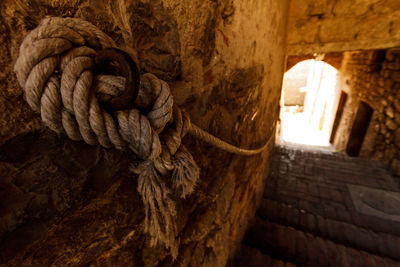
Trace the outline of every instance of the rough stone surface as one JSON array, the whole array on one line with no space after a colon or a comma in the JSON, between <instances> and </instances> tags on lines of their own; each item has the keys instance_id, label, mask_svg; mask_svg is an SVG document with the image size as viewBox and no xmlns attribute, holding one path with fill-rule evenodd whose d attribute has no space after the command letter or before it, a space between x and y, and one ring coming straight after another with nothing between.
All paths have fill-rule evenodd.
<instances>
[{"instance_id":1,"label":"rough stone surface","mask_svg":"<svg viewBox=\"0 0 400 267\"><path fill-rule=\"evenodd\" d=\"M340 88L348 94L348 99L344 109L342 118L338 128L334 142L335 146L338 150L345 150L353 124L360 102L364 101L372 107L373 113L371 121L361 149L360 156L362 157L380 160L388 166L395 166L393 160L400 158L400 139L398 132L400 125L398 105L400 83L395 82L393 78L396 72L400 70L400 65L396 64L400 61L400 49L390 49L388 50L379 50L352 52L346 52L343 64L340 70ZM394 172L399 176L398 168L393 168Z\"/></svg>"},{"instance_id":2,"label":"rough stone surface","mask_svg":"<svg viewBox=\"0 0 400 267\"><path fill-rule=\"evenodd\" d=\"M361 49L379 49L400 46L400 2L397 0L340 0L332 1L292 0L290 6L288 20L287 50L289 55L310 54L317 52L326 52L345 51Z\"/></svg>"},{"instance_id":3,"label":"rough stone surface","mask_svg":"<svg viewBox=\"0 0 400 267\"><path fill-rule=\"evenodd\" d=\"M0 193L2 201L0 208L0 263L9 266L224 266L254 212L263 187L264 170L269 169L266 164L270 149L260 155L249 157L235 156L188 137L184 140L201 169L201 179L194 194L184 201L177 198L179 235L179 251L177 259L173 260L171 252L162 247L150 247L143 231L143 211L140 197L136 190L136 178L127 168L135 156L130 153L107 150L72 141L50 132L41 124L39 115L30 110L12 70L22 38L46 15L79 17L90 21L112 37L121 48L125 49L139 61L142 72L151 72L168 81L176 102L187 110L196 124L230 143L244 147L258 147L264 143L277 119L285 51L285 28L287 1L271 1L255 0L242 2L229 0L217 1L187 0L181 1L163 0L39 1L5 0L0 5L0 108Z\"/></svg>"}]
</instances>

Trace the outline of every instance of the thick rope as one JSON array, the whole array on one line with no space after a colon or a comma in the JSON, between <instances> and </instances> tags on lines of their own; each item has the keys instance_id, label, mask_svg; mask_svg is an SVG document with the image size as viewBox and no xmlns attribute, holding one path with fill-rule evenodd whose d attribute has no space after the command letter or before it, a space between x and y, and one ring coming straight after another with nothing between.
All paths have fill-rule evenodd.
<instances>
[{"instance_id":1,"label":"thick rope","mask_svg":"<svg viewBox=\"0 0 400 267\"><path fill-rule=\"evenodd\" d=\"M228 152L234 153L235 154L248 156L258 154L265 150L269 145L274 133L274 129L271 133L263 147L256 149L251 150L247 149L243 149L232 145L218 138L203 130L197 126L193 124L192 124L190 130L189 128L189 133L193 136L217 147Z\"/></svg>"},{"instance_id":2,"label":"thick rope","mask_svg":"<svg viewBox=\"0 0 400 267\"><path fill-rule=\"evenodd\" d=\"M176 213L175 204L170 197L171 188L161 178L171 172L173 189L183 198L191 194L199 177L200 171L189 151L181 143L182 138L188 133L221 149L241 155L251 155L259 153L267 147L272 139L273 134L268 138L268 142L261 148L253 150L242 149L229 144L211 135L190 122L189 116L174 103L168 84L149 73L142 75L137 97L132 109L110 111L101 105L121 94L125 87L125 78L121 76L94 74L95 60L99 50L117 47L112 39L90 23L80 19L70 18L49 17L42 20L37 28L31 31L22 42L14 70L20 85L24 88L26 99L31 108L40 113L43 121L49 128L58 133L64 133L73 140L82 140L91 145L100 145L107 148L130 149L143 161L132 165L132 171L138 175L138 190L143 199L145 211L145 230L151 237L150 241L152 245L162 243L169 247L176 257L177 251L177 227L175 221Z\"/></svg>"}]
</instances>

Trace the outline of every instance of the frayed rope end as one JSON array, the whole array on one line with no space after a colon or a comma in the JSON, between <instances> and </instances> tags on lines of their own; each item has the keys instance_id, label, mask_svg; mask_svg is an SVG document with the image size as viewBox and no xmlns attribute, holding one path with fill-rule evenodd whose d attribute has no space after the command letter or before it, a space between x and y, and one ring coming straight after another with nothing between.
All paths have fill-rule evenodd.
<instances>
[{"instance_id":1,"label":"frayed rope end","mask_svg":"<svg viewBox=\"0 0 400 267\"><path fill-rule=\"evenodd\" d=\"M189 195L194 191L195 187L200 175L200 169L197 165L192 156L182 144L174 157L175 159L173 163L174 167L172 174L172 181L175 188L180 191L181 198L184 198Z\"/></svg>"},{"instance_id":2,"label":"frayed rope end","mask_svg":"<svg viewBox=\"0 0 400 267\"><path fill-rule=\"evenodd\" d=\"M176 257L178 248L176 240L177 231L176 220L176 209L175 204L169 196L170 192L168 188L159 175L152 161L144 161L137 167L132 166L130 170L138 175L138 191L142 197L145 211L145 218L144 229L150 236L150 245L155 246L158 244L163 244L170 249L174 257Z\"/></svg>"}]
</instances>

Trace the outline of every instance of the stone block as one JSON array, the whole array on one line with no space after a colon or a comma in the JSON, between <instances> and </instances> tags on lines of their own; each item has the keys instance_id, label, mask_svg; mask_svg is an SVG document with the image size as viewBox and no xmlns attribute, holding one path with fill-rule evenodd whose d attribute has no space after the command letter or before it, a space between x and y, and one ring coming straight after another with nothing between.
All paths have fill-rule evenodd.
<instances>
[{"instance_id":1,"label":"stone block","mask_svg":"<svg viewBox=\"0 0 400 267\"><path fill-rule=\"evenodd\" d=\"M335 231L337 234L335 238L339 243L345 244L347 242L347 238L345 232L345 228L346 228L348 224L341 221L335 221L334 228L335 226Z\"/></svg>"},{"instance_id":2,"label":"stone block","mask_svg":"<svg viewBox=\"0 0 400 267\"><path fill-rule=\"evenodd\" d=\"M394 117L394 109L390 106L385 109L385 114L391 119L395 118Z\"/></svg>"},{"instance_id":3,"label":"stone block","mask_svg":"<svg viewBox=\"0 0 400 267\"><path fill-rule=\"evenodd\" d=\"M392 169L397 176L400 176L400 160L396 159L393 159L391 166Z\"/></svg>"},{"instance_id":4,"label":"stone block","mask_svg":"<svg viewBox=\"0 0 400 267\"><path fill-rule=\"evenodd\" d=\"M378 85L381 87L385 86L384 85L384 81L386 80L382 77L379 77L378 80Z\"/></svg>"},{"instance_id":5,"label":"stone block","mask_svg":"<svg viewBox=\"0 0 400 267\"><path fill-rule=\"evenodd\" d=\"M300 210L299 217L299 226L302 228L306 228L307 226L307 214L304 210Z\"/></svg>"},{"instance_id":6,"label":"stone block","mask_svg":"<svg viewBox=\"0 0 400 267\"><path fill-rule=\"evenodd\" d=\"M330 235L329 234L328 226L327 221L329 219L325 219L324 217L317 215L316 214L316 218L318 227L318 231L319 235L324 236Z\"/></svg>"},{"instance_id":7,"label":"stone block","mask_svg":"<svg viewBox=\"0 0 400 267\"><path fill-rule=\"evenodd\" d=\"M300 217L299 215L300 213L298 209L296 208L291 208L290 211L291 211L288 215L288 223L290 223L290 224L295 226L298 225L299 221L299 217Z\"/></svg>"},{"instance_id":8,"label":"stone block","mask_svg":"<svg viewBox=\"0 0 400 267\"><path fill-rule=\"evenodd\" d=\"M351 256L346 253L346 247L342 246L343 245L339 245L337 246L338 252L341 256L341 264L337 265L340 266L354 266L352 265L351 264L351 259L349 257Z\"/></svg>"},{"instance_id":9,"label":"stone block","mask_svg":"<svg viewBox=\"0 0 400 267\"><path fill-rule=\"evenodd\" d=\"M397 124L392 120L388 120L387 122L386 120L386 125L389 130L395 130L397 128Z\"/></svg>"},{"instance_id":10,"label":"stone block","mask_svg":"<svg viewBox=\"0 0 400 267\"><path fill-rule=\"evenodd\" d=\"M273 263L274 264L270 266L274 267L285 267L285 263L283 261L279 260L274 260Z\"/></svg>"},{"instance_id":11,"label":"stone block","mask_svg":"<svg viewBox=\"0 0 400 267\"><path fill-rule=\"evenodd\" d=\"M339 20L335 18L325 19L321 22L321 28L319 36L321 43L338 42L345 42L352 41L359 31L358 27L353 26L358 24L358 19L355 17L346 17Z\"/></svg>"},{"instance_id":12,"label":"stone block","mask_svg":"<svg viewBox=\"0 0 400 267\"><path fill-rule=\"evenodd\" d=\"M333 10L334 14L337 14L341 16L356 16L365 14L368 10L368 5L364 2L366 1L357 1L353 2L349 1L345 1L341 0L342 1L336 1L336 3L334 6ZM361 2L363 3L358 3Z\"/></svg>"},{"instance_id":13,"label":"stone block","mask_svg":"<svg viewBox=\"0 0 400 267\"><path fill-rule=\"evenodd\" d=\"M376 266L376 264L374 256L370 254L363 251L361 253L361 257L362 257L365 263L365 266Z\"/></svg>"},{"instance_id":14,"label":"stone block","mask_svg":"<svg viewBox=\"0 0 400 267\"><path fill-rule=\"evenodd\" d=\"M375 261L376 265L374 266L379 267L385 267L387 266L381 257L380 257L376 255L373 256L375 257L373 257Z\"/></svg>"},{"instance_id":15,"label":"stone block","mask_svg":"<svg viewBox=\"0 0 400 267\"><path fill-rule=\"evenodd\" d=\"M392 48L394 49L389 49L386 53L386 59L389 61L393 61L396 59L394 58L400 57L400 48Z\"/></svg>"},{"instance_id":16,"label":"stone block","mask_svg":"<svg viewBox=\"0 0 400 267\"><path fill-rule=\"evenodd\" d=\"M388 61L384 61L381 66L381 69L384 70L388 69L388 66L389 62Z\"/></svg>"},{"instance_id":17,"label":"stone block","mask_svg":"<svg viewBox=\"0 0 400 267\"><path fill-rule=\"evenodd\" d=\"M317 229L317 223L316 218L313 214L309 213L307 213L307 227L308 231L310 231L314 233Z\"/></svg>"},{"instance_id":18,"label":"stone block","mask_svg":"<svg viewBox=\"0 0 400 267\"><path fill-rule=\"evenodd\" d=\"M289 45L302 43L309 44L314 42L318 34L318 26L317 21L316 19L302 18L298 18L291 23L290 20L288 27L291 28L295 29L287 36L287 42Z\"/></svg>"},{"instance_id":19,"label":"stone block","mask_svg":"<svg viewBox=\"0 0 400 267\"><path fill-rule=\"evenodd\" d=\"M351 222L351 214L345 209L339 209L341 210L337 210L338 221L339 220L345 222Z\"/></svg>"},{"instance_id":20,"label":"stone block","mask_svg":"<svg viewBox=\"0 0 400 267\"><path fill-rule=\"evenodd\" d=\"M263 199L257 211L257 215L264 219L271 218L276 218L278 209L277 202L265 199Z\"/></svg>"},{"instance_id":21,"label":"stone block","mask_svg":"<svg viewBox=\"0 0 400 267\"><path fill-rule=\"evenodd\" d=\"M315 240L315 244L314 242L315 248L314 246L315 254L316 254L314 257L319 265L319 266L323 266L325 264L329 262L327 256L327 248L325 240L319 237L316 237Z\"/></svg>"},{"instance_id":22,"label":"stone block","mask_svg":"<svg viewBox=\"0 0 400 267\"><path fill-rule=\"evenodd\" d=\"M270 256L265 254L261 253L258 249L249 247L244 245L241 245L238 254L235 259L236 263L236 266L246 266L253 267L268 266L272 266L273 260ZM231 265L226 265L229 266Z\"/></svg>"},{"instance_id":23,"label":"stone block","mask_svg":"<svg viewBox=\"0 0 400 267\"><path fill-rule=\"evenodd\" d=\"M400 241L399 238L396 237L391 235L385 235L385 241L387 249L387 254L390 255L395 255L397 256L399 252Z\"/></svg>"},{"instance_id":24,"label":"stone block","mask_svg":"<svg viewBox=\"0 0 400 267\"><path fill-rule=\"evenodd\" d=\"M361 23L356 26L355 24L354 26L358 31L357 30L358 36L357 34L358 39L363 40L369 40L372 44L373 40L380 39L387 39L391 37L389 32L390 26L390 20L388 20L386 16L384 16L377 14L370 14L370 16L368 16L368 19L364 19L362 24ZM359 22L359 20L361 18L357 18Z\"/></svg>"},{"instance_id":25,"label":"stone block","mask_svg":"<svg viewBox=\"0 0 400 267\"><path fill-rule=\"evenodd\" d=\"M395 133L395 143L398 148L400 148L400 129L397 129Z\"/></svg>"},{"instance_id":26,"label":"stone block","mask_svg":"<svg viewBox=\"0 0 400 267\"><path fill-rule=\"evenodd\" d=\"M395 62L391 62L387 64L387 68L391 70L400 70L400 61L393 61Z\"/></svg>"},{"instance_id":27,"label":"stone block","mask_svg":"<svg viewBox=\"0 0 400 267\"><path fill-rule=\"evenodd\" d=\"M384 239L384 236L388 234L381 233L377 233L373 231L370 231L370 235L373 240L374 240L375 246L375 250L373 250L377 252L377 254L385 254L387 250Z\"/></svg>"},{"instance_id":28,"label":"stone block","mask_svg":"<svg viewBox=\"0 0 400 267\"><path fill-rule=\"evenodd\" d=\"M280 204L279 206L277 219L281 221L287 221L288 211L287 205L283 204Z\"/></svg>"},{"instance_id":29,"label":"stone block","mask_svg":"<svg viewBox=\"0 0 400 267\"><path fill-rule=\"evenodd\" d=\"M288 254L291 255L295 255L296 252L296 248L297 232L299 232L295 229L291 227L288 227L287 230L286 237L288 240Z\"/></svg>"},{"instance_id":30,"label":"stone block","mask_svg":"<svg viewBox=\"0 0 400 267\"><path fill-rule=\"evenodd\" d=\"M392 79L396 82L400 82L400 71L393 71L391 75Z\"/></svg>"},{"instance_id":31,"label":"stone block","mask_svg":"<svg viewBox=\"0 0 400 267\"><path fill-rule=\"evenodd\" d=\"M327 253L328 262L329 266L341 266L341 255L338 250L337 247L337 245L333 242L328 240L326 241L327 251L326 249Z\"/></svg>"},{"instance_id":32,"label":"stone block","mask_svg":"<svg viewBox=\"0 0 400 267\"><path fill-rule=\"evenodd\" d=\"M291 1L290 4L290 12L293 16L294 17L302 17L306 16L307 12L307 11L309 8L309 0L300 0L296 1Z\"/></svg>"},{"instance_id":33,"label":"stone block","mask_svg":"<svg viewBox=\"0 0 400 267\"><path fill-rule=\"evenodd\" d=\"M336 201L337 202L341 203L343 202L343 198L341 193L337 190L333 190L330 192L332 200Z\"/></svg>"},{"instance_id":34,"label":"stone block","mask_svg":"<svg viewBox=\"0 0 400 267\"><path fill-rule=\"evenodd\" d=\"M346 251L347 255L348 253L348 258L350 261L350 266L364 266L362 257L361 256L360 251L357 250L352 248L347 248Z\"/></svg>"},{"instance_id":35,"label":"stone block","mask_svg":"<svg viewBox=\"0 0 400 267\"><path fill-rule=\"evenodd\" d=\"M375 240L371 239L371 235L370 235L369 231L366 230L362 228L359 228L355 230L355 232L354 239L352 243L355 244L357 244L358 247L361 247L365 249L367 248L368 251L375 251L374 249L376 248L376 244Z\"/></svg>"},{"instance_id":36,"label":"stone block","mask_svg":"<svg viewBox=\"0 0 400 267\"><path fill-rule=\"evenodd\" d=\"M304 193L308 193L308 188L307 183L299 181L298 180L297 186L297 190L300 192Z\"/></svg>"},{"instance_id":37,"label":"stone block","mask_svg":"<svg viewBox=\"0 0 400 267\"><path fill-rule=\"evenodd\" d=\"M307 260L307 241L304 232L300 231L297 231L296 236L296 251L295 256L296 254L299 259L299 260L301 263L305 263Z\"/></svg>"},{"instance_id":38,"label":"stone block","mask_svg":"<svg viewBox=\"0 0 400 267\"><path fill-rule=\"evenodd\" d=\"M400 114L398 113L396 113L395 116L395 121L399 126L400 124Z\"/></svg>"},{"instance_id":39,"label":"stone block","mask_svg":"<svg viewBox=\"0 0 400 267\"><path fill-rule=\"evenodd\" d=\"M278 229L278 243L279 249L282 253L286 253L288 249L290 240L289 238L289 234L290 232L289 227L282 226L278 226L277 231Z\"/></svg>"},{"instance_id":40,"label":"stone block","mask_svg":"<svg viewBox=\"0 0 400 267\"><path fill-rule=\"evenodd\" d=\"M391 74L391 71L389 70L383 70L381 73L384 78L389 78Z\"/></svg>"},{"instance_id":41,"label":"stone block","mask_svg":"<svg viewBox=\"0 0 400 267\"><path fill-rule=\"evenodd\" d=\"M390 79L385 79L384 86L384 90L389 91L392 89L393 81Z\"/></svg>"}]
</instances>

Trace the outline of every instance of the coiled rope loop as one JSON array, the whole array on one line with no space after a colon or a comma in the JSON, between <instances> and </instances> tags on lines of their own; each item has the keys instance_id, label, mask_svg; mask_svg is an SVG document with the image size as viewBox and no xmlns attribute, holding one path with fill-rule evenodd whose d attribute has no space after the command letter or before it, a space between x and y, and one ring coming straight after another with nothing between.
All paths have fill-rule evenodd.
<instances>
[{"instance_id":1,"label":"coiled rope loop","mask_svg":"<svg viewBox=\"0 0 400 267\"><path fill-rule=\"evenodd\" d=\"M189 133L218 147L237 154L248 155L259 153L268 145L256 150L248 150L234 147L202 130L190 122L189 116L174 104L168 84L152 74L146 73L139 78L137 70L125 69L121 71L124 77L99 73L98 67L118 56L120 65L123 60L130 60L124 52L112 53L116 46L112 39L89 22L74 18L47 17L40 22L39 26L30 32L22 42L14 70L19 83L24 89L27 102L33 110L40 112L42 120L49 128L58 133L64 133L73 140L82 140L91 145L99 144L104 147L121 149L128 148L135 152L143 161L132 167L132 171L138 175L138 190L142 197L145 209L145 231L151 235L151 244L163 243L176 252L176 245L175 241L177 228L174 218L176 214L174 202L170 198L170 189L161 177L171 172L173 188L178 191L183 198L192 193L199 176L199 169L190 153L181 143L182 138Z\"/></svg>"}]
</instances>

